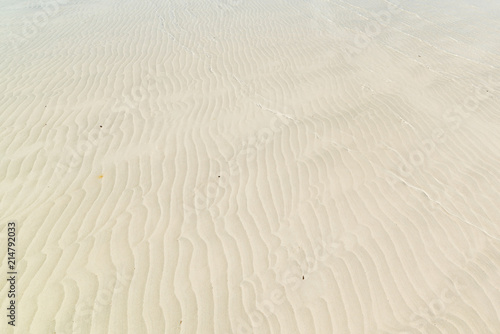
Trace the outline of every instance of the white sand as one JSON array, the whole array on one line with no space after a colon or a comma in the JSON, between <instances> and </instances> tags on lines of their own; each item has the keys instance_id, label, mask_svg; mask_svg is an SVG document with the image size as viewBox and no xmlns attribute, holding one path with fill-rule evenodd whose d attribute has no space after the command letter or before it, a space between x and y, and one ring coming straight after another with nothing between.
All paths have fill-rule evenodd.
<instances>
[{"instance_id":1,"label":"white sand","mask_svg":"<svg viewBox=\"0 0 500 334\"><path fill-rule=\"evenodd\" d=\"M398 6L385 1L337 0L104 1L50 0L20 2L11 0L0 3L0 118L1 274L7 276L7 222L17 222L16 328L7 325L8 283L0 281L1 333L218 333L343 333L500 333L500 301L500 5L494 1L404 1Z\"/></svg>"}]
</instances>

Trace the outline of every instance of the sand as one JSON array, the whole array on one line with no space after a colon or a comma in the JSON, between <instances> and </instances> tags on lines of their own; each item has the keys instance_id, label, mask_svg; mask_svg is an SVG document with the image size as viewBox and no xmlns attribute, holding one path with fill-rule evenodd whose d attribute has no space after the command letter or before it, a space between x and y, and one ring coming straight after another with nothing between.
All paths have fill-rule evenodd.
<instances>
[{"instance_id":1,"label":"sand","mask_svg":"<svg viewBox=\"0 0 500 334\"><path fill-rule=\"evenodd\" d=\"M1 274L8 278L8 222L15 223L16 297L9 298L10 283L0 280L1 333L218 333L343 333L500 333L500 209L500 6L493 1L375 1L357 0L83 1L71 0L7 1L0 3L0 130L0 216ZM15 328L7 323L10 301L16 302Z\"/></svg>"}]
</instances>

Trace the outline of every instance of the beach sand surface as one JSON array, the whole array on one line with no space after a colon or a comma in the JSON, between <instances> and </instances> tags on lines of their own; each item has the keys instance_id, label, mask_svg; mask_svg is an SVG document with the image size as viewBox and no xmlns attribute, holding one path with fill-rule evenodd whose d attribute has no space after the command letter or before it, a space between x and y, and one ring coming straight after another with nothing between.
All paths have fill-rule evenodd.
<instances>
[{"instance_id":1,"label":"beach sand surface","mask_svg":"<svg viewBox=\"0 0 500 334\"><path fill-rule=\"evenodd\" d=\"M0 3L0 240L1 276L8 276L8 222L16 223L16 298L9 298L10 283L0 279L1 332L42 334L123 333L247 334L251 333L318 334L500 333L500 291L500 5L493 1L241 0L197 1L66 0L10 1ZM15 299L16 327L9 325L6 307Z\"/></svg>"}]
</instances>

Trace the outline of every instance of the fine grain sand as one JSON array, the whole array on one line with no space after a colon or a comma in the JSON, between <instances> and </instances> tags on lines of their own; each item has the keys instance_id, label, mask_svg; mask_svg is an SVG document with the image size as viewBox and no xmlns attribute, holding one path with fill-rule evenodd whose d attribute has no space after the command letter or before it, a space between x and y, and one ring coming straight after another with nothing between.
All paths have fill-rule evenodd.
<instances>
[{"instance_id":1,"label":"fine grain sand","mask_svg":"<svg viewBox=\"0 0 500 334\"><path fill-rule=\"evenodd\" d=\"M7 325L8 283L0 279L1 333L58 334L85 333L318 334L500 333L500 5L497 1L447 0L400 1L334 0L122 0L56 0L24 1L4 0L0 5L0 239L1 277L7 276L7 222L16 222L16 328Z\"/></svg>"}]
</instances>

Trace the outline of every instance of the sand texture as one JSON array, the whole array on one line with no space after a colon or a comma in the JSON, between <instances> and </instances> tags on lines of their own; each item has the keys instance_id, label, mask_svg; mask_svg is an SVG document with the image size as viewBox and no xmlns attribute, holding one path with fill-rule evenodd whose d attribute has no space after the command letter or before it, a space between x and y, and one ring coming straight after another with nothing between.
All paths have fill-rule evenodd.
<instances>
[{"instance_id":1,"label":"sand texture","mask_svg":"<svg viewBox=\"0 0 500 334\"><path fill-rule=\"evenodd\" d=\"M16 327L8 325L9 283L0 279L0 333L45 334L158 334L162 333L207 334L319 334L500 333L500 3L496 1L238 0L92 0L4 1L0 5L0 239L1 277L8 277L8 222L16 223Z\"/></svg>"}]
</instances>

